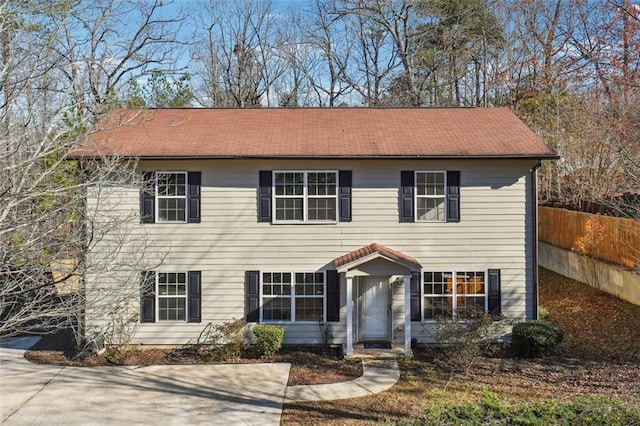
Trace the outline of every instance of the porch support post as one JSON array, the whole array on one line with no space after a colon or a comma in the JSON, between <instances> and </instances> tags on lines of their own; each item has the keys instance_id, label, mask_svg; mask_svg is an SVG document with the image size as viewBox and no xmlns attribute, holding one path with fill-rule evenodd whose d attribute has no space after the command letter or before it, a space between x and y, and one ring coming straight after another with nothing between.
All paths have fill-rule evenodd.
<instances>
[{"instance_id":1,"label":"porch support post","mask_svg":"<svg viewBox=\"0 0 640 426\"><path fill-rule=\"evenodd\" d=\"M346 355L349 356L353 355L353 291L353 277L347 276L346 279Z\"/></svg>"},{"instance_id":2,"label":"porch support post","mask_svg":"<svg viewBox=\"0 0 640 426\"><path fill-rule=\"evenodd\" d=\"M404 337L404 352L406 357L412 357L413 355L411 347L411 275L404 275L404 308L405 312Z\"/></svg>"}]
</instances>

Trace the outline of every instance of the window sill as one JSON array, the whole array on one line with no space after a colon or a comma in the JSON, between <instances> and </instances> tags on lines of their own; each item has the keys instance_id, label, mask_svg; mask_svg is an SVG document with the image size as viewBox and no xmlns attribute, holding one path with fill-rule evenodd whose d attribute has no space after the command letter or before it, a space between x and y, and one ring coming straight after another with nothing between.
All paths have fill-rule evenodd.
<instances>
[{"instance_id":1,"label":"window sill","mask_svg":"<svg viewBox=\"0 0 640 426\"><path fill-rule=\"evenodd\" d=\"M186 224L189 222L183 221L158 221L154 222L149 224Z\"/></svg>"},{"instance_id":2,"label":"window sill","mask_svg":"<svg viewBox=\"0 0 640 426\"><path fill-rule=\"evenodd\" d=\"M274 225L330 225L337 224L340 222L336 221L272 221L271 224Z\"/></svg>"}]
</instances>

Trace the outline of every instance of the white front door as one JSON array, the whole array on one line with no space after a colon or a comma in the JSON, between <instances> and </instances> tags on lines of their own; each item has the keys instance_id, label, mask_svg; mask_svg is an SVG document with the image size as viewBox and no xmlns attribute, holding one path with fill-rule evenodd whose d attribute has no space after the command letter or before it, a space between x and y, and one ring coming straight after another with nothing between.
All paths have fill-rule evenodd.
<instances>
[{"instance_id":1,"label":"white front door","mask_svg":"<svg viewBox=\"0 0 640 426\"><path fill-rule=\"evenodd\" d=\"M367 277L360 281L360 338L365 340L380 339L388 339L388 296L389 288L388 279L380 277Z\"/></svg>"}]
</instances>

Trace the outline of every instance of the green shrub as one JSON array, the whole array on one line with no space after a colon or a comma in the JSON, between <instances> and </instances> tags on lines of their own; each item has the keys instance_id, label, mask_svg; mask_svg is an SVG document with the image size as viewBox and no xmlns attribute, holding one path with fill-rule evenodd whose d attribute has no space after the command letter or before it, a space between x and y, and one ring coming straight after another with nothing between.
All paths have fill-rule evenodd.
<instances>
[{"instance_id":1,"label":"green shrub","mask_svg":"<svg viewBox=\"0 0 640 426\"><path fill-rule=\"evenodd\" d=\"M550 313L548 309L544 307L540 306L538 309L538 320L545 321L546 321L549 319L550 315Z\"/></svg>"},{"instance_id":2,"label":"green shrub","mask_svg":"<svg viewBox=\"0 0 640 426\"><path fill-rule=\"evenodd\" d=\"M553 352L562 341L564 336L564 331L558 326L552 323L543 321L529 321L515 324L512 331L512 345L516 355L524 357L538 357Z\"/></svg>"},{"instance_id":3,"label":"green shrub","mask_svg":"<svg viewBox=\"0 0 640 426\"><path fill-rule=\"evenodd\" d=\"M255 341L254 348L257 354L262 357L268 357L272 356L281 348L284 337L284 328L279 326L259 324L253 327L253 333L255 337Z\"/></svg>"},{"instance_id":4,"label":"green shrub","mask_svg":"<svg viewBox=\"0 0 640 426\"><path fill-rule=\"evenodd\" d=\"M206 339L206 350L210 359L214 361L226 361L240 358L247 346L245 335L245 324L243 320L238 320L235 319L213 327Z\"/></svg>"},{"instance_id":5,"label":"green shrub","mask_svg":"<svg viewBox=\"0 0 640 426\"><path fill-rule=\"evenodd\" d=\"M436 353L439 363L454 372L466 371L479 357L490 353L492 342L504 334L505 321L495 321L491 315L483 315L477 318L464 319L437 318L434 336L437 343L444 347Z\"/></svg>"},{"instance_id":6,"label":"green shrub","mask_svg":"<svg viewBox=\"0 0 640 426\"><path fill-rule=\"evenodd\" d=\"M196 360L221 362L232 361L240 358L248 346L245 336L245 324L243 320L234 320L215 325L209 323L205 326L199 335L195 340L191 340L167 353L164 358L170 361L191 361Z\"/></svg>"},{"instance_id":7,"label":"green shrub","mask_svg":"<svg viewBox=\"0 0 640 426\"><path fill-rule=\"evenodd\" d=\"M512 404L497 395L483 390L481 402L464 401L456 404L433 402L425 406L425 425L504 425L540 426L553 425L625 425L638 424L640 420L640 409L623 401L600 396L575 397L570 401L565 402L557 399L546 399ZM397 424L412 424L401 419Z\"/></svg>"}]
</instances>

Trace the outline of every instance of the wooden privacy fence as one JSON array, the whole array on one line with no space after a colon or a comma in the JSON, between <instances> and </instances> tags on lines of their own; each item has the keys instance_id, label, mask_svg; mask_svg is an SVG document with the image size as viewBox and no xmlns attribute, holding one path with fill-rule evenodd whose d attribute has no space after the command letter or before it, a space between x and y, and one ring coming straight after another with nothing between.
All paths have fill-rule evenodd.
<instances>
[{"instance_id":1,"label":"wooden privacy fence","mask_svg":"<svg viewBox=\"0 0 640 426\"><path fill-rule=\"evenodd\" d=\"M627 268L640 268L640 221L592 214L547 207L539 207L539 240L570 250L611 263L621 265Z\"/></svg>"}]
</instances>

